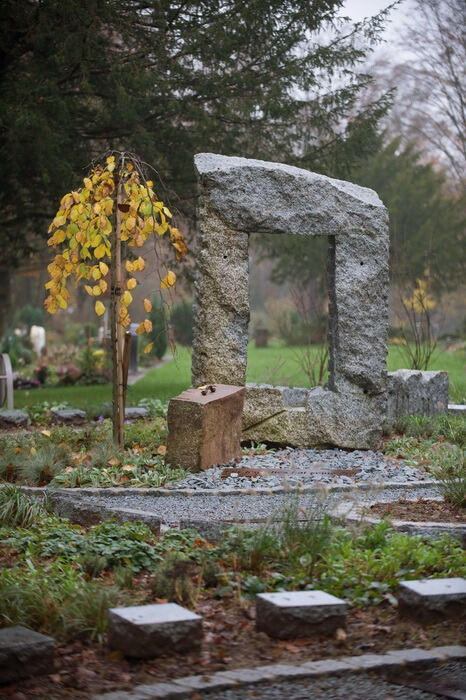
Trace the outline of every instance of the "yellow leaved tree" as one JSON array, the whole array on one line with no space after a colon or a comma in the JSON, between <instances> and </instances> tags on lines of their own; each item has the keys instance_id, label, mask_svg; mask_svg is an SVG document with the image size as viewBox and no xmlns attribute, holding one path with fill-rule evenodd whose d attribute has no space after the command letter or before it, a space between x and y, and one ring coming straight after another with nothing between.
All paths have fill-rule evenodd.
<instances>
[{"instance_id":1,"label":"yellow leaved tree","mask_svg":"<svg viewBox=\"0 0 466 700\"><path fill-rule=\"evenodd\" d=\"M84 282L85 289L95 300L95 311L98 316L104 315L108 303L110 318L113 375L113 440L122 448L124 443L123 431L125 392L125 382L123 366L124 334L131 321L129 308L133 300L131 292L138 284L135 274L144 270L146 264L140 250L150 236L167 236L178 260L185 255L187 248L182 234L171 223L171 212L155 194L152 181L145 179L141 162L132 154L114 151L105 158L105 162L96 164L80 188L64 195L57 213L49 227L48 245L58 251L48 267L50 279L45 286L49 293L43 305L50 314L67 308L69 296L67 285L69 277ZM160 280L160 289L169 289L176 283L176 274L169 269ZM151 333L152 322L146 317L138 326L137 333ZM148 298L143 300L144 311L150 313L152 306ZM150 343L144 351L151 352Z\"/></svg>"}]
</instances>

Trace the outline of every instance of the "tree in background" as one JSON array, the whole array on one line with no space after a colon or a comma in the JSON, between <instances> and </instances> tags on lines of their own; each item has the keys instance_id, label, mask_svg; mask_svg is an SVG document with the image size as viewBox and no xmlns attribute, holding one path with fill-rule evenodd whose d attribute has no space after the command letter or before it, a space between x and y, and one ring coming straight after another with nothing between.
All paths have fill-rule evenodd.
<instances>
[{"instance_id":1,"label":"tree in background","mask_svg":"<svg viewBox=\"0 0 466 700\"><path fill-rule=\"evenodd\" d=\"M397 89L394 108L390 113L387 125L392 135L402 135L405 142L414 142L419 150L448 173L449 180L459 194L464 193L466 174L466 43L464 34L466 25L466 3L462 0L414 0L411 9L411 15L400 41L401 55L407 58L394 65L390 63L379 70L378 86L396 85Z\"/></svg>"},{"instance_id":2,"label":"tree in background","mask_svg":"<svg viewBox=\"0 0 466 700\"><path fill-rule=\"evenodd\" d=\"M53 204L98 153L124 147L141 154L163 174L170 198L188 218L194 213L195 181L192 159L194 152L210 151L287 161L336 175L346 174L352 163L373 150L377 123L389 103L386 94L361 107L360 99L369 85L369 77L357 73L360 64L379 37L387 12L349 29L337 17L344 0L195 0L118 0L41 0L3 0L0 31L0 154L3 165L0 177L0 264L3 282L0 303L0 318L7 306L7 277L12 265L20 263L37 247L37 238L45 235L46 223L53 215Z\"/></svg>"},{"instance_id":3,"label":"tree in background","mask_svg":"<svg viewBox=\"0 0 466 700\"><path fill-rule=\"evenodd\" d=\"M465 253L464 236L465 226L464 201L448 191L445 178L433 165L422 162L422 156L413 145L402 146L398 139L383 147L368 160L363 167L354 168L351 177L356 183L375 189L389 210L391 246L391 268L392 280L403 289L411 287L428 272L432 291L438 295L455 288L465 277ZM277 261L272 275L276 280L308 285L317 281L321 289L325 282L327 240L320 238L309 239L305 237L269 237L263 243L263 255Z\"/></svg>"}]
</instances>

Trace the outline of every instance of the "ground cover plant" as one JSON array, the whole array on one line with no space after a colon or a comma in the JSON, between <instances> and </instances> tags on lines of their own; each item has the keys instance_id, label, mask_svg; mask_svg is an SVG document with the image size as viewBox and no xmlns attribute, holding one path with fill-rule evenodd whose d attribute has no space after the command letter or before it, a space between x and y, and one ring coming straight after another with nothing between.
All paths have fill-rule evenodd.
<instances>
[{"instance_id":1,"label":"ground cover plant","mask_svg":"<svg viewBox=\"0 0 466 700\"><path fill-rule=\"evenodd\" d=\"M12 686L10 691L47 697L84 697L113 688L128 688L137 683L173 678L196 673L267 662L319 658L395 648L405 641L414 646L460 642L460 622L439 623L424 629L397 619L396 592L399 579L466 575L464 552L455 540L445 537L436 541L394 533L387 524L347 531L328 519L324 502L304 513L294 499L280 516L283 523L272 522L256 529L230 528L218 542L208 542L193 530L169 530L157 536L144 524L107 522L84 529L52 514L44 505L12 486L0 504L0 626L19 624L56 637L58 644L55 667L51 675ZM174 600L203 615L205 634L202 650L190 656L169 655L145 662L131 662L105 648L107 609L116 605L133 605ZM350 608L347 628L333 638L281 641L268 638L254 630L254 599L257 591L319 588L348 599Z\"/></svg>"},{"instance_id":2,"label":"ground cover plant","mask_svg":"<svg viewBox=\"0 0 466 700\"><path fill-rule=\"evenodd\" d=\"M412 466L427 469L433 478L439 480L443 496L446 502L458 510L466 509L466 421L463 416L443 414L435 417L417 416L409 416L396 422L392 429L392 434L384 446L385 453L404 460L408 464Z\"/></svg>"},{"instance_id":3,"label":"ground cover plant","mask_svg":"<svg viewBox=\"0 0 466 700\"><path fill-rule=\"evenodd\" d=\"M157 487L186 477L186 470L179 468L172 468L164 462L166 435L166 425L164 417L125 425L125 449L119 449L111 442L111 422L103 419L96 427L91 426L80 429L64 426L0 435L0 480L34 486L71 487L87 486L102 487L120 486Z\"/></svg>"}]
</instances>

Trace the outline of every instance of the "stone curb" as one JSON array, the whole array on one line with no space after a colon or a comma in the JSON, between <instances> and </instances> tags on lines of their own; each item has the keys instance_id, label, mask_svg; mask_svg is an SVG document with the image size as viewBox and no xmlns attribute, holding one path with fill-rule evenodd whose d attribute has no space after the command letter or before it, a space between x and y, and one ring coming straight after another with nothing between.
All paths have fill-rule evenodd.
<instances>
[{"instance_id":1,"label":"stone curb","mask_svg":"<svg viewBox=\"0 0 466 700\"><path fill-rule=\"evenodd\" d=\"M318 483L307 486L292 488L279 487L250 489L181 489L116 487L102 488L89 487L81 488L53 488L46 486L42 487L20 486L22 490L30 493L45 494L95 496L105 495L111 497L119 497L129 495L161 497L169 497L184 496L188 497L223 496L253 495L257 496L279 494L296 494L317 492L319 494L324 493L350 493L356 491L370 491L374 489L380 492L386 489L392 490L396 489L407 490L419 488L437 488L440 482L436 480L426 480L422 481L366 483L354 484L344 484L334 485ZM0 484L1 489L5 484Z\"/></svg>"},{"instance_id":2,"label":"stone curb","mask_svg":"<svg viewBox=\"0 0 466 700\"><path fill-rule=\"evenodd\" d=\"M166 700L173 698L188 698L197 693L205 691L244 687L255 684L273 682L279 680L297 678L316 678L326 676L371 672L382 673L388 670L402 670L406 668L420 668L457 659L466 659L466 646L453 645L436 647L429 650L414 648L389 651L383 654L368 654L306 662L299 664L275 664L250 668L243 668L195 676L187 676L168 682L140 685L129 691L116 691L93 696L94 700L147 700L159 698Z\"/></svg>"},{"instance_id":3,"label":"stone curb","mask_svg":"<svg viewBox=\"0 0 466 700\"><path fill-rule=\"evenodd\" d=\"M457 522L413 521L394 519L390 519L390 524L393 529L402 532L410 534L438 536L437 535L447 534L458 537L466 542L466 523ZM354 522L375 525L382 521L382 517L375 517L366 515L371 504L366 503L362 505L359 504L352 507L351 511L346 513L337 507L333 513L334 517L341 518L347 522ZM374 501L375 504L382 501Z\"/></svg>"}]
</instances>

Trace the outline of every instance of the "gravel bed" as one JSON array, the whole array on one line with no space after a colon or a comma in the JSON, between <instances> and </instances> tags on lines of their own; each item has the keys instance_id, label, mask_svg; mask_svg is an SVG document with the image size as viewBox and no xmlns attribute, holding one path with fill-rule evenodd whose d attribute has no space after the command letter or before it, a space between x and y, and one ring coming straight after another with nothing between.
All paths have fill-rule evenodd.
<instances>
[{"instance_id":1,"label":"gravel bed","mask_svg":"<svg viewBox=\"0 0 466 700\"><path fill-rule=\"evenodd\" d=\"M351 675L340 677L335 676L322 678L289 680L219 691L203 692L202 697L218 700L242 700L246 698L261 698L261 700L282 700L288 698L295 700L308 700L312 698L319 698L323 700L366 700L378 698L386 700L437 700L445 695L396 684L375 675L362 673L357 675ZM447 664L435 670L435 681L442 682L464 682L465 670L465 663L458 662ZM425 674L427 680L431 674Z\"/></svg>"},{"instance_id":2,"label":"gravel bed","mask_svg":"<svg viewBox=\"0 0 466 700\"><path fill-rule=\"evenodd\" d=\"M229 489L274 488L278 487L293 488L319 483L335 485L348 485L371 482L397 483L424 480L430 478L426 472L408 466L401 460L387 457L382 452L366 451L346 451L338 449L301 449L288 448L260 455L245 456L226 465L211 468L201 473L192 474L185 478L166 487L168 488L213 489Z\"/></svg>"}]
</instances>

